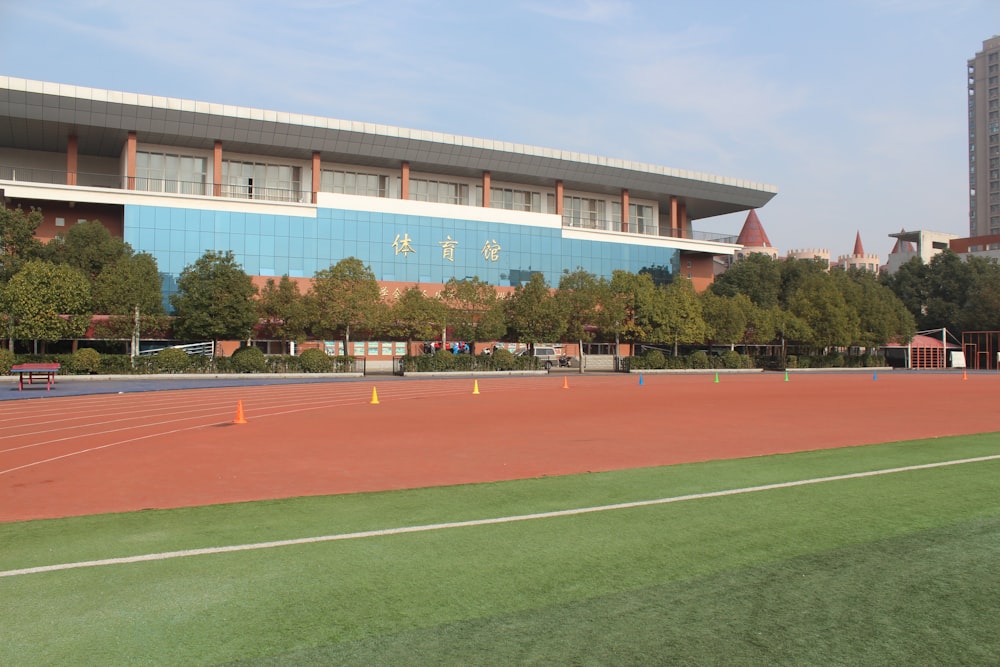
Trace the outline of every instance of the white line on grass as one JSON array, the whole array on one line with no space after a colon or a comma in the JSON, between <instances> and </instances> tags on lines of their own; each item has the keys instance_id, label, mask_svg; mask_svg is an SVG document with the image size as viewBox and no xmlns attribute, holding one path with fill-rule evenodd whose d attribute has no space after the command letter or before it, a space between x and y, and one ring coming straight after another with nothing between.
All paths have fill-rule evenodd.
<instances>
[{"instance_id":1,"label":"white line on grass","mask_svg":"<svg viewBox=\"0 0 1000 667\"><path fill-rule=\"evenodd\" d=\"M728 496L898 473L972 463L1000 460L1000 455L978 457L808 479L656 499L493 518L392 528L246 544L183 550L140 555L0 571L0 578L64 570L164 560L178 558L255 550L371 537L388 536L456 528L472 527L569 516Z\"/></svg>"}]
</instances>

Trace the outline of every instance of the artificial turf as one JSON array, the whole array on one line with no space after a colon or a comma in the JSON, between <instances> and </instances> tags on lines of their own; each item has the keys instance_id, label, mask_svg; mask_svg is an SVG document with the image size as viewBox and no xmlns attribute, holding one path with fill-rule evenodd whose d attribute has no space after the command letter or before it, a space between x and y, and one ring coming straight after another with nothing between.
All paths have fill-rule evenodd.
<instances>
[{"instance_id":1,"label":"artificial turf","mask_svg":"<svg viewBox=\"0 0 1000 667\"><path fill-rule=\"evenodd\" d=\"M0 578L1 664L382 664L764 664L937 663L950 654L967 663L1000 659L994 632L998 584L990 578L998 548L1000 460L567 517ZM88 559L545 511L688 494L1000 453L1000 435L991 434L781 456L503 483L17 523L0 526L0 570Z\"/></svg>"}]
</instances>

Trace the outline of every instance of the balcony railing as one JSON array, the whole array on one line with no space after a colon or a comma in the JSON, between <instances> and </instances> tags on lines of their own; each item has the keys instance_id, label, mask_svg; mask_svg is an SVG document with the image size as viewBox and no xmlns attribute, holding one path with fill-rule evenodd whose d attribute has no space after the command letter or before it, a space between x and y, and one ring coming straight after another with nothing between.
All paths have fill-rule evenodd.
<instances>
[{"instance_id":1,"label":"balcony railing","mask_svg":"<svg viewBox=\"0 0 1000 667\"><path fill-rule=\"evenodd\" d=\"M735 244L737 239L736 235L680 229L671 230L669 226L663 227L641 221L630 221L628 225L628 231L624 233L665 238L678 238L722 243ZM563 215L563 227L610 232L621 232L621 222L617 220L604 220L574 216Z\"/></svg>"},{"instance_id":2,"label":"balcony railing","mask_svg":"<svg viewBox=\"0 0 1000 667\"><path fill-rule=\"evenodd\" d=\"M236 199L300 203L312 202L312 191L295 188L276 188L245 184L224 184L216 185L203 181L184 181L144 177L129 177L116 174L76 172L74 184L65 170L53 170L24 166L0 164L0 180L89 187L98 187L145 192L188 195L214 196ZM737 237L732 235L690 230L671 230L669 224L664 226L642 220L631 220L626 233L642 236L665 238L678 238L731 244L735 244ZM562 221L563 227L621 233L621 221L582 216L564 215Z\"/></svg>"},{"instance_id":3,"label":"balcony railing","mask_svg":"<svg viewBox=\"0 0 1000 667\"><path fill-rule=\"evenodd\" d=\"M232 185L224 184L217 186L204 181L185 181L145 177L129 177L116 174L79 172L69 173L64 170L54 170L15 165L0 165L0 180L86 187L98 187L145 192L190 195L213 195L230 198L303 203L311 201L311 191L294 188L275 188L246 185Z\"/></svg>"}]
</instances>

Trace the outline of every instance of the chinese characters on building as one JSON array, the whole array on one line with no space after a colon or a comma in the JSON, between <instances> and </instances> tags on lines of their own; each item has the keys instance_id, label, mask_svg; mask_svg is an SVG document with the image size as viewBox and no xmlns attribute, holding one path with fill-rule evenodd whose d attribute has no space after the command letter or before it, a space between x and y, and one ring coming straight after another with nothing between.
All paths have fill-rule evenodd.
<instances>
[{"instance_id":1,"label":"chinese characters on building","mask_svg":"<svg viewBox=\"0 0 1000 667\"><path fill-rule=\"evenodd\" d=\"M391 245L396 256L403 254L405 259L410 253L416 253L412 240L406 232L401 235L397 233ZM488 262L498 262L502 247L494 238L486 241L479 252ZM442 249L442 259L451 262L455 262L455 250L459 243L448 235L445 240L438 242Z\"/></svg>"}]
</instances>

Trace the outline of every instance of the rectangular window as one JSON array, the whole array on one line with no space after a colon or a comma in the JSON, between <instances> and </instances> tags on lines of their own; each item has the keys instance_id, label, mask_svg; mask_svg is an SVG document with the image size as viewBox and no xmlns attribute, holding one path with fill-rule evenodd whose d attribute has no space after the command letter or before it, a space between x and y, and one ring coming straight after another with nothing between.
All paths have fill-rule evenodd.
<instances>
[{"instance_id":1,"label":"rectangular window","mask_svg":"<svg viewBox=\"0 0 1000 667\"><path fill-rule=\"evenodd\" d=\"M298 166L224 160L222 166L223 196L229 197L292 202L301 201L301 185L300 176L301 170Z\"/></svg>"},{"instance_id":2,"label":"rectangular window","mask_svg":"<svg viewBox=\"0 0 1000 667\"><path fill-rule=\"evenodd\" d=\"M491 208L495 208L531 212L541 212L541 194L537 192L507 188L491 187L490 192L490 204Z\"/></svg>"},{"instance_id":3,"label":"rectangular window","mask_svg":"<svg viewBox=\"0 0 1000 667\"><path fill-rule=\"evenodd\" d=\"M335 170L329 170L323 169L321 176L321 191L326 192L376 197L388 197L389 176L370 173Z\"/></svg>"},{"instance_id":4,"label":"rectangular window","mask_svg":"<svg viewBox=\"0 0 1000 667\"><path fill-rule=\"evenodd\" d=\"M469 185L462 183L410 178L409 200L464 205L469 205Z\"/></svg>"},{"instance_id":5,"label":"rectangular window","mask_svg":"<svg viewBox=\"0 0 1000 667\"><path fill-rule=\"evenodd\" d=\"M65 218L60 217L56 217L58 218L55 218L55 226L60 227L64 227L65 225Z\"/></svg>"},{"instance_id":6,"label":"rectangular window","mask_svg":"<svg viewBox=\"0 0 1000 667\"><path fill-rule=\"evenodd\" d=\"M203 157L189 156L143 151L136 153L136 178L135 189L144 191L202 195L206 194L207 170L207 159Z\"/></svg>"},{"instance_id":7,"label":"rectangular window","mask_svg":"<svg viewBox=\"0 0 1000 667\"><path fill-rule=\"evenodd\" d=\"M588 229L611 230L611 223L606 212L606 204L604 200L576 197L564 197L563 208L563 225Z\"/></svg>"},{"instance_id":8,"label":"rectangular window","mask_svg":"<svg viewBox=\"0 0 1000 667\"><path fill-rule=\"evenodd\" d=\"M654 235L658 233L654 218L654 207L645 205L629 204L630 230L643 234Z\"/></svg>"}]
</instances>

